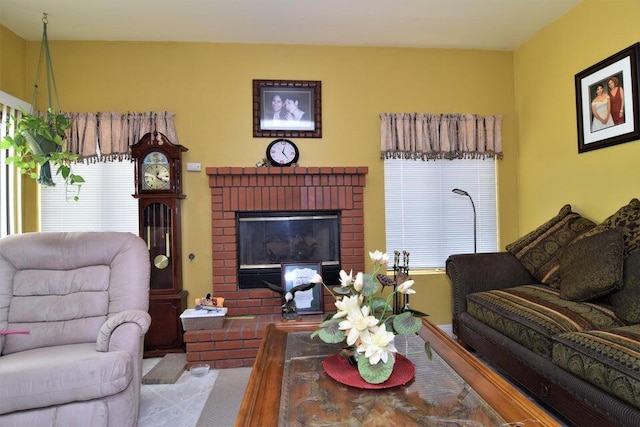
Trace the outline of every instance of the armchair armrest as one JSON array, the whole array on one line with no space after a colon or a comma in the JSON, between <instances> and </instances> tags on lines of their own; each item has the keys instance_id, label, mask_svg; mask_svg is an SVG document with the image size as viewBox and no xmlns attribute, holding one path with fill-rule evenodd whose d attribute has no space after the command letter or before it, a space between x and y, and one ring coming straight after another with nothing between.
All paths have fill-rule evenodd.
<instances>
[{"instance_id":1,"label":"armchair armrest","mask_svg":"<svg viewBox=\"0 0 640 427\"><path fill-rule=\"evenodd\" d=\"M130 324L139 326L137 335L134 340L139 342L139 338L145 334L148 330L151 322L151 318L149 314L141 310L134 310L126 310L118 313L106 320L101 327L98 333L97 342L97 351L106 352L110 350L112 336L117 328L122 325Z\"/></svg>"},{"instance_id":2,"label":"armchair armrest","mask_svg":"<svg viewBox=\"0 0 640 427\"><path fill-rule=\"evenodd\" d=\"M471 293L496 289L501 289L524 284L532 284L539 283L524 267L513 254L506 252L496 252L492 253L460 254L449 256L446 262L446 273L452 284L452 309L454 330L461 314L466 311L466 296Z\"/></svg>"}]
</instances>

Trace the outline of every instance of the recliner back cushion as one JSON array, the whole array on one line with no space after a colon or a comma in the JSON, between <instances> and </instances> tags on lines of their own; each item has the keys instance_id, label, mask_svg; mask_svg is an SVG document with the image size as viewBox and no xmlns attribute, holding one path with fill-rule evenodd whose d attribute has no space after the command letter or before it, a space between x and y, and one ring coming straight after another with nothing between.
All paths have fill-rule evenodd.
<instances>
[{"instance_id":1,"label":"recliner back cushion","mask_svg":"<svg viewBox=\"0 0 640 427\"><path fill-rule=\"evenodd\" d=\"M148 310L149 277L150 273L148 250L143 240L131 233L117 232L62 232L58 233L28 233L0 238L0 331L23 329L31 331L29 335L0 335L0 354L7 354L23 350L53 345L87 342L96 342L98 330L104 321L113 314L130 309Z\"/></svg>"},{"instance_id":2,"label":"recliner back cushion","mask_svg":"<svg viewBox=\"0 0 640 427\"><path fill-rule=\"evenodd\" d=\"M13 296L10 303L8 315L9 329L30 331L29 335L8 335L2 354L8 354L29 349L57 345L82 343L95 341L100 327L107 317L109 302L108 288L109 284L109 266L90 266L68 271L42 270L26 270L16 272L14 279Z\"/></svg>"}]
</instances>

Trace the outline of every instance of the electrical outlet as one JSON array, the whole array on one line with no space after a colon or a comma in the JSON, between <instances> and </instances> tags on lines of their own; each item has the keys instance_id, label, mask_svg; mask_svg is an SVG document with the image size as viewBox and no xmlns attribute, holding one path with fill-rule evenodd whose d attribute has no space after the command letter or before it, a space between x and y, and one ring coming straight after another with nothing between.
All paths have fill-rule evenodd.
<instances>
[{"instance_id":1,"label":"electrical outlet","mask_svg":"<svg viewBox=\"0 0 640 427\"><path fill-rule=\"evenodd\" d=\"M187 171L197 171L197 172L201 171L201 163L187 163Z\"/></svg>"}]
</instances>

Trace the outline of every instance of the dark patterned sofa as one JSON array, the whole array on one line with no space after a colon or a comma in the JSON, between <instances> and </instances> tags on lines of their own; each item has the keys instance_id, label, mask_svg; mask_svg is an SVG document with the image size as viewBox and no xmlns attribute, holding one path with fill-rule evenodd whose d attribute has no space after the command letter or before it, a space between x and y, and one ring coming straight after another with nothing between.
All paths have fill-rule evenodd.
<instances>
[{"instance_id":1,"label":"dark patterned sofa","mask_svg":"<svg viewBox=\"0 0 640 427\"><path fill-rule=\"evenodd\" d=\"M488 361L519 383L541 401L553 408L571 424L589 426L640 426L640 201L634 199L598 225L571 210L571 205L564 206L556 216L515 242L508 244L505 252L451 255L447 261L446 272L452 283L453 295L453 328L458 341L482 354Z\"/></svg>"}]
</instances>

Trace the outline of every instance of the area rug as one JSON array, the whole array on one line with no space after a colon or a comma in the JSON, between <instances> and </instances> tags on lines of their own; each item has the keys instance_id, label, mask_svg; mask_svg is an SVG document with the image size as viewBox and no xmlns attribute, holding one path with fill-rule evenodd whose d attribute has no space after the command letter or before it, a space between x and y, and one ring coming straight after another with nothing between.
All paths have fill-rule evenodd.
<instances>
[{"instance_id":1,"label":"area rug","mask_svg":"<svg viewBox=\"0 0 640 427\"><path fill-rule=\"evenodd\" d=\"M142 379L142 384L174 384L180 377L185 370L186 366L186 353L171 353L165 355Z\"/></svg>"},{"instance_id":2,"label":"area rug","mask_svg":"<svg viewBox=\"0 0 640 427\"><path fill-rule=\"evenodd\" d=\"M234 427L237 416L251 372L251 368L233 368L220 370L216 379L214 385L199 417L196 427Z\"/></svg>"}]
</instances>

